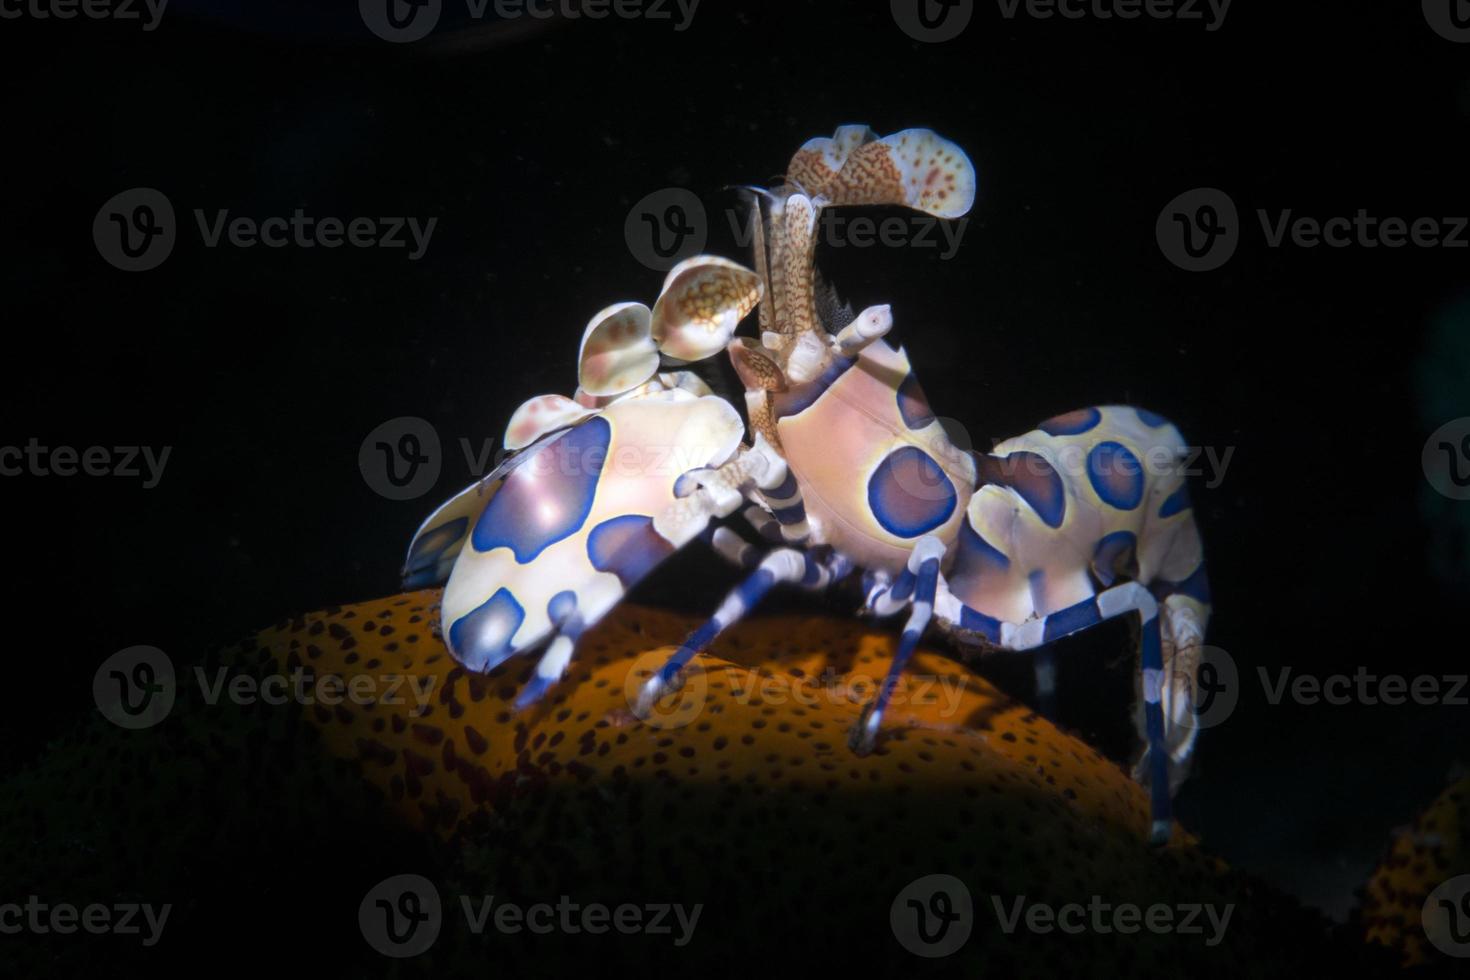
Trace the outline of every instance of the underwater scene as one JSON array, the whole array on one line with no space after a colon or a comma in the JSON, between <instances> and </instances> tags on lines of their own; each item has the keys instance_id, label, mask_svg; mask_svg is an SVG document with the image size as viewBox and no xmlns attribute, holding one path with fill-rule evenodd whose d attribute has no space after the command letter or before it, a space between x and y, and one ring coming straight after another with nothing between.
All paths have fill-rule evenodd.
<instances>
[{"instance_id":1,"label":"underwater scene","mask_svg":"<svg viewBox=\"0 0 1470 980\"><path fill-rule=\"evenodd\" d=\"M357 0L0 0L6 179L5 406L0 465L12 565L0 776L0 977L304 976L361 977L776 976L1133 977L1470 977L1470 663L1461 624L1470 588L1470 12L1463 0L1311 6L1228 0Z\"/></svg>"}]
</instances>

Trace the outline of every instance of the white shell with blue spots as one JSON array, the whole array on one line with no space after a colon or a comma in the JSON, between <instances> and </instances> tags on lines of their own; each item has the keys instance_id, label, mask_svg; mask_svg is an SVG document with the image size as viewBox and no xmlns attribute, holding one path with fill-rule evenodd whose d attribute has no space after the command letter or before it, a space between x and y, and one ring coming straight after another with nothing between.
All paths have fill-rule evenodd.
<instances>
[{"instance_id":1,"label":"white shell with blue spots","mask_svg":"<svg viewBox=\"0 0 1470 980\"><path fill-rule=\"evenodd\" d=\"M809 406L776 422L782 449L801 490L814 540L832 545L862 567L899 572L905 567L917 537L929 532L948 542L956 537L975 482L974 460L953 445L916 386L906 354L881 341L872 342Z\"/></svg>"},{"instance_id":2,"label":"white shell with blue spots","mask_svg":"<svg viewBox=\"0 0 1470 980\"><path fill-rule=\"evenodd\" d=\"M737 451L744 428L737 412L723 399L672 389L617 401L562 432L538 442L491 493L469 528L445 589L441 613L446 641L455 657L471 669L486 670L550 637L556 621L575 611L583 627L596 622L622 597L624 590L667 555L704 529L704 518L680 507L673 493L674 482L687 470L724 463Z\"/></svg>"},{"instance_id":3,"label":"white shell with blue spots","mask_svg":"<svg viewBox=\"0 0 1470 980\"><path fill-rule=\"evenodd\" d=\"M1188 448L1176 427L1150 412L1122 406L1092 407L1053 418L1031 432L999 443L990 454L971 455L957 450L930 409L903 353L880 341L868 345L850 366L836 365L827 377L772 398L782 450L802 491L813 542L832 545L863 567L901 573L918 537L933 533L945 546L943 601L934 612L943 622L1005 644L1012 629L1085 602L1112 585L1131 580L1146 583L1173 608L1186 607L1191 622L1208 619L1209 599L1201 543L1189 504L1183 465Z\"/></svg>"},{"instance_id":4,"label":"white shell with blue spots","mask_svg":"<svg viewBox=\"0 0 1470 980\"><path fill-rule=\"evenodd\" d=\"M1163 419L1130 407L1111 406L1079 410L1050 420L1037 429L1001 443L980 461L981 486L968 504L966 529L957 545L957 558L948 575L948 590L966 606L996 620L1019 624L1076 605L1117 580L1185 582L1202 566L1202 547L1188 504L1183 469L1187 446L1177 428Z\"/></svg>"}]
</instances>

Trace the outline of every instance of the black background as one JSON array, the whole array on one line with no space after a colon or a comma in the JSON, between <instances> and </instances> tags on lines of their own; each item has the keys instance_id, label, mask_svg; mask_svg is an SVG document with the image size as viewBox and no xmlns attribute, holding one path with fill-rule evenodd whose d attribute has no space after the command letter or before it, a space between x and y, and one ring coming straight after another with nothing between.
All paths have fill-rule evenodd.
<instances>
[{"instance_id":1,"label":"black background","mask_svg":"<svg viewBox=\"0 0 1470 980\"><path fill-rule=\"evenodd\" d=\"M173 447L159 487L121 478L8 477L2 480L11 571L3 773L90 711L91 672L108 653L136 643L160 646L180 662L292 613L393 592L403 547L429 508L470 479L457 440L498 439L513 407L535 393L572 390L577 339L590 313L615 300L653 301L662 278L631 255L622 228L633 202L668 185L691 188L714 214L708 251L743 259L718 211L735 202L726 185L771 182L803 140L860 121L881 133L925 125L957 141L975 160L981 192L957 254L883 247L824 252L821 265L855 306L891 302L896 328L938 413L961 421L979 448L1079 405L1135 402L1172 418L1194 444L1235 452L1218 487L1194 487L1217 603L1210 641L1230 652L1248 680L1236 715L1202 739L1196 776L1179 798L1184 821L1225 858L1340 912L1388 837L1436 792L1464 743L1470 708L1267 705L1254 671L1464 673L1454 582L1430 574L1428 555L1446 528L1426 524L1420 450L1432 428L1470 410L1452 389L1453 414L1426 420L1415 383L1429 322L1467 286L1465 250L1268 247L1254 214L1464 216L1470 48L1437 37L1415 3L1307 5L1237 1L1217 32L1195 22L1006 19L984 2L960 40L922 45L898 30L885 4L701 3L688 31L663 21L456 25L420 45L386 45L365 32L352 6L175 3L153 33L125 23L4 21L6 145L4 445ZM402 250L202 247L190 211L438 218L426 256L410 262ZM163 190L180 214L180 243L161 268L129 275L101 260L91 238L92 217L114 193L140 185ZM1242 245L1222 270L1192 275L1170 265L1155 242L1155 218L1174 195L1202 185L1225 189L1242 213ZM430 419L446 444L445 471L434 491L413 502L385 501L358 472L358 447L375 425L408 414ZM1064 710L1110 718L1126 738L1126 683L1113 705L1065 680L1082 660L1124 656L1126 630L1064 644ZM713 607L727 572L660 579L642 598L692 609Z\"/></svg>"}]
</instances>

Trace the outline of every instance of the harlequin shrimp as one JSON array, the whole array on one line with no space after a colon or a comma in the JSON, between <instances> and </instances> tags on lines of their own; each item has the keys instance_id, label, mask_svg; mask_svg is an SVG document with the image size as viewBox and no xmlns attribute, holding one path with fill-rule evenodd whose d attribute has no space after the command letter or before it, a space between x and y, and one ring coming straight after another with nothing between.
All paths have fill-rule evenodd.
<instances>
[{"instance_id":1,"label":"harlequin shrimp","mask_svg":"<svg viewBox=\"0 0 1470 980\"><path fill-rule=\"evenodd\" d=\"M764 462L739 449L744 426L736 410L691 372L659 372L663 353L687 362L720 352L739 321L755 306L762 287L753 272L721 258L699 256L671 269L655 307L625 301L598 312L586 326L579 355L579 385L574 399L552 394L529 399L511 416L503 444L516 454L435 511L415 535L403 573L406 588L447 581L440 612L446 646L465 667L483 672L550 639L531 684L518 696L518 707L532 705L561 676L581 632L602 617L626 591L666 557L706 529L710 517L730 514L744 498L736 490L706 490L680 497L674 487L682 472L714 465L761 475L743 461Z\"/></svg>"},{"instance_id":2,"label":"harlequin shrimp","mask_svg":"<svg viewBox=\"0 0 1470 980\"><path fill-rule=\"evenodd\" d=\"M1193 748L1191 687L1211 606L1201 547L1182 472L1185 443L1175 426L1145 410L1113 405L1069 412L980 454L956 448L923 394L904 351L886 343L895 319L885 304L852 313L819 278L815 265L818 219L824 207L897 204L945 219L967 214L977 190L974 168L961 148L927 130L907 130L881 139L860 125L803 144L779 188L751 190L756 271L703 255L671 270L653 310L627 302L599 312L583 333L577 393L534 397L511 418L505 445L521 452L430 516L411 544L404 582L415 587L447 579L442 610L443 632L452 654L470 669L485 670L546 642L546 649L517 705L531 705L562 675L579 635L666 556L698 536L748 570L745 577L642 688L635 711L642 715L678 684L683 667L780 583L820 589L860 569L868 613L907 616L891 667L848 742L858 754L872 750L898 679L931 622L962 645L1036 653L1038 698L1049 702L1056 672L1046 644L1109 619L1137 613L1141 625L1140 726L1144 747L1134 774L1151 786L1152 842L1170 837L1170 769L1180 773ZM690 372L661 372L663 354L685 363L710 357L727 348L745 391L749 436L735 411ZM737 513L771 546L765 552L715 520ZM734 337L737 324L758 306L759 337ZM656 449L678 461L671 469L638 463Z\"/></svg>"}]
</instances>

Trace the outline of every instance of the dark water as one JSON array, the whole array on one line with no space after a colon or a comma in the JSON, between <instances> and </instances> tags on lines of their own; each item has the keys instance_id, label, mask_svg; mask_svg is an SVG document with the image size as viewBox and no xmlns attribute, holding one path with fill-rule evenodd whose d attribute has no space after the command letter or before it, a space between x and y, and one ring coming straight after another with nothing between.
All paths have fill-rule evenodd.
<instances>
[{"instance_id":1,"label":"dark water","mask_svg":"<svg viewBox=\"0 0 1470 980\"><path fill-rule=\"evenodd\" d=\"M854 307L886 301L935 410L959 421L979 448L1078 405L1134 402L1164 414L1229 464L1194 486L1217 603L1209 642L1229 651L1248 681L1230 722L1202 737L1196 776L1179 797L1182 820L1223 857L1340 916L1388 838L1435 794L1464 750L1470 707L1270 704L1256 672L1463 674L1464 507L1430 489L1419 456L1432 430L1470 412L1465 380L1467 253L1462 247L1271 246L1260 216L1450 218L1470 211L1464 183L1470 47L1438 37L1415 4L1233 5L1217 31L1198 21L1007 18L984 2L957 41L927 45L903 33L883 5L701 3L684 31L674 19L492 24L451 11L425 44L386 44L368 33L350 6L175 4L152 32L127 22L7 20L1 27L6 121L3 320L7 329L3 446L170 447L161 479L24 474L3 479L12 582L2 772L13 771L92 710L87 688L101 658L131 644L154 644L184 659L287 614L393 592L402 548L431 505L471 479L460 439L479 451L526 396L571 388L579 332L591 312L620 299L652 300L662 276L637 260L623 234L630 206L663 187L689 188L709 210L709 251L744 258L725 216L731 184L772 182L796 145L850 121L884 132L925 125L957 141L977 164L981 193L956 248L830 248L819 261ZM426 248L205 247L193 209L237 215L435 219ZM162 190L179 214L177 246L157 269L125 274L100 258L90 227L111 196L141 185ZM1154 226L1166 202L1198 186L1223 189L1238 208L1239 249L1216 271L1186 273L1162 254ZM415 500L385 500L358 471L359 446L374 427L403 415L429 419L444 442L443 474ZM1125 709L1079 678L1123 652L1124 629L1063 645L1063 720L1121 750L1129 738ZM730 576L691 558L644 595L689 610L711 607Z\"/></svg>"}]
</instances>

